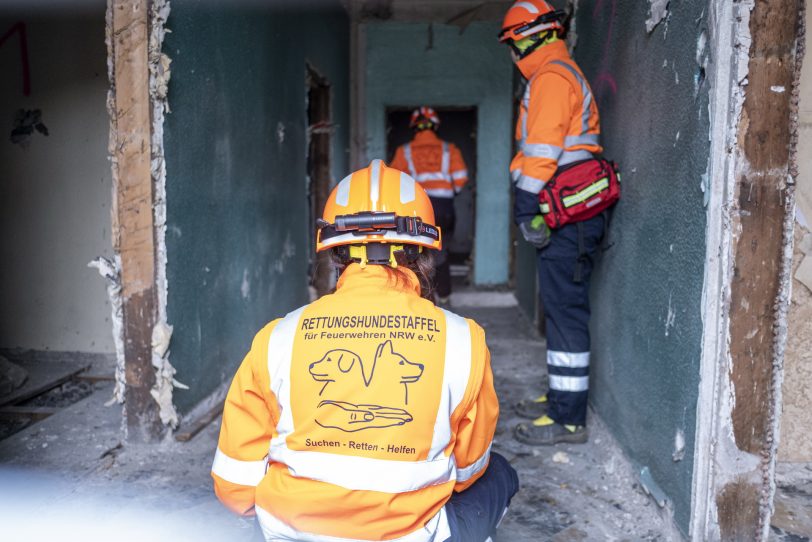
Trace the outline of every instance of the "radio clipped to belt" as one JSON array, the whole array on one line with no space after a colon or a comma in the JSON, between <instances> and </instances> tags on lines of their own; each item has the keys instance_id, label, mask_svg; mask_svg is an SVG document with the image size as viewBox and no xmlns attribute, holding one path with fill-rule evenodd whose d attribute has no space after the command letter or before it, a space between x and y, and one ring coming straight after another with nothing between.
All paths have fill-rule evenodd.
<instances>
[{"instance_id":1,"label":"radio clipped to belt","mask_svg":"<svg viewBox=\"0 0 812 542\"><path fill-rule=\"evenodd\" d=\"M616 203L620 197L620 174L615 163L602 158L595 158L561 168L545 186L539 195L539 201L541 213L547 225L553 229L572 223L580 222L596 216Z\"/></svg>"}]
</instances>

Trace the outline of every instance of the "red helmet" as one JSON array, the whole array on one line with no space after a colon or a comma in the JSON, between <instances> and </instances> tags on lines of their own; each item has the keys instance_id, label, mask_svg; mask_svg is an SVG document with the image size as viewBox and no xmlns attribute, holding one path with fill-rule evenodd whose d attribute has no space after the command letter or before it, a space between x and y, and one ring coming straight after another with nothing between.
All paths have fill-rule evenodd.
<instances>
[{"instance_id":1,"label":"red helmet","mask_svg":"<svg viewBox=\"0 0 812 542\"><path fill-rule=\"evenodd\" d=\"M499 35L499 42L511 40L517 41L547 30L556 30L560 33L564 31L562 22L566 17L566 13L555 9L544 0L521 0L514 3L507 12L503 21L502 30Z\"/></svg>"},{"instance_id":2,"label":"red helmet","mask_svg":"<svg viewBox=\"0 0 812 542\"><path fill-rule=\"evenodd\" d=\"M433 108L426 106L422 106L412 112L409 126L412 128L416 127L420 122L422 120L432 123L436 128L440 123L439 117Z\"/></svg>"}]
</instances>

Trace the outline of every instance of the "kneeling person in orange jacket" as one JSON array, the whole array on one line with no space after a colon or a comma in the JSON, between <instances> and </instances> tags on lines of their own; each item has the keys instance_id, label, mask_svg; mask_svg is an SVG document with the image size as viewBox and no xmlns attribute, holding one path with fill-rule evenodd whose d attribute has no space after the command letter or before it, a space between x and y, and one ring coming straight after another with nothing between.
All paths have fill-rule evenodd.
<instances>
[{"instance_id":1,"label":"kneeling person in orange jacket","mask_svg":"<svg viewBox=\"0 0 812 542\"><path fill-rule=\"evenodd\" d=\"M319 225L317 251L331 250L342 271L335 292L270 323L257 334L250 350L234 378L226 400L220 436L212 471L216 494L227 507L243 516L256 514L266 540L483 541L492 535L518 487L517 475L504 458L490 451L499 410L484 332L476 323L441 309L421 296L430 281L429 251L441 248L441 238L427 194L412 177L377 161L345 178L332 192Z\"/></svg>"}]
</instances>

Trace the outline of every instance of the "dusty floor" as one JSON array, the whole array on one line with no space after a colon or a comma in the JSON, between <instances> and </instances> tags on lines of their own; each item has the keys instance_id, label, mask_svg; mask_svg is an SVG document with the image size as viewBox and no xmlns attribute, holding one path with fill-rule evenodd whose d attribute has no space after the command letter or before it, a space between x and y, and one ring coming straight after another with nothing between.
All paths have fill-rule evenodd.
<instances>
[{"instance_id":1,"label":"dusty floor","mask_svg":"<svg viewBox=\"0 0 812 542\"><path fill-rule=\"evenodd\" d=\"M2 540L187 540L256 540L252 522L233 517L220 506L211 492L209 472L220 421L211 424L187 444L171 440L156 446L123 445L120 436L120 408L103 406L112 393L109 385L97 385L95 392L69 408L0 442L0 524L9 535ZM538 360L543 359L544 345L515 306L504 306L505 294L458 296L456 311L476 319L486 330L503 411L494 448L507 457L518 470L522 487L500 529L498 542L606 540L678 540L662 516L664 512L640 489L635 476L607 432L593 416L590 442L585 445L561 445L547 449L534 449L511 439L511 428L517 421L509 405L517 399L539 390L541 377ZM472 302L481 304L476 308L461 306Z\"/></svg>"}]
</instances>

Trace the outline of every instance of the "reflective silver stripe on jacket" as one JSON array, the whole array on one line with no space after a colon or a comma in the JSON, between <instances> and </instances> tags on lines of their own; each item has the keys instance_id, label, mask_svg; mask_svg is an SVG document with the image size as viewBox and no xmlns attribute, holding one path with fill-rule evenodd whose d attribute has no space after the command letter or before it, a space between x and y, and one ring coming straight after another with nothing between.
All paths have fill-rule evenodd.
<instances>
[{"instance_id":1,"label":"reflective silver stripe on jacket","mask_svg":"<svg viewBox=\"0 0 812 542\"><path fill-rule=\"evenodd\" d=\"M575 151L565 151L561 156L558 161L558 166L562 166L579 161L592 159L594 155L590 152L585 150L577 150Z\"/></svg>"},{"instance_id":2,"label":"reflective silver stripe on jacket","mask_svg":"<svg viewBox=\"0 0 812 542\"><path fill-rule=\"evenodd\" d=\"M227 455L218 447L215 456L211 470L213 474L229 482L240 485L249 486L256 486L264 477L267 465L266 459L254 461L247 461L234 459Z\"/></svg>"},{"instance_id":3,"label":"reflective silver stripe on jacket","mask_svg":"<svg viewBox=\"0 0 812 542\"><path fill-rule=\"evenodd\" d=\"M530 193L537 194L541 191L546 183L546 181L542 180L529 176L525 174L521 174L517 183L516 182L516 187Z\"/></svg>"},{"instance_id":4,"label":"reflective silver stripe on jacket","mask_svg":"<svg viewBox=\"0 0 812 542\"><path fill-rule=\"evenodd\" d=\"M453 456L447 457L444 452L452 438L450 416L463 400L470 376L472 355L470 330L465 319L447 311L443 311L446 319L446 345L443 390L438 407L429 455L426 461L415 462L375 459L322 452L292 450L287 447L286 439L295 429L291 413L290 378L294 338L303 308L289 314L278 323L271 334L268 349L268 364L272 390L276 396L281 414L276 428L279 435L271 440L269 455L270 460L285 464L293 476L322 481L350 489L397 493L417 490L424 487L456 480L457 466Z\"/></svg>"},{"instance_id":5,"label":"reflective silver stripe on jacket","mask_svg":"<svg viewBox=\"0 0 812 542\"><path fill-rule=\"evenodd\" d=\"M521 146L521 149L525 156L537 158L547 158L557 160L563 151L562 148L554 145L539 143L533 144L524 142Z\"/></svg>"},{"instance_id":6,"label":"reflective silver stripe on jacket","mask_svg":"<svg viewBox=\"0 0 812 542\"><path fill-rule=\"evenodd\" d=\"M256 506L257 519L266 541L270 542L283 541L310 542L369 542L359 539L354 539L309 533L297 530L275 517L260 506ZM445 506L427 522L425 526L404 536L394 539L387 539L387 542L443 542L450 538L451 534Z\"/></svg>"},{"instance_id":7,"label":"reflective silver stripe on jacket","mask_svg":"<svg viewBox=\"0 0 812 542\"><path fill-rule=\"evenodd\" d=\"M407 166L410 174L416 181L420 182L420 179L418 178L412 156L411 146L410 142L404 145L404 156L407 162Z\"/></svg>"}]
</instances>

